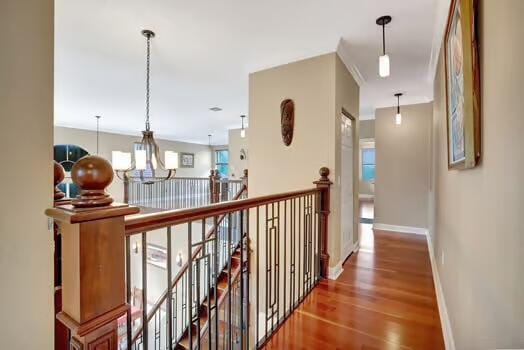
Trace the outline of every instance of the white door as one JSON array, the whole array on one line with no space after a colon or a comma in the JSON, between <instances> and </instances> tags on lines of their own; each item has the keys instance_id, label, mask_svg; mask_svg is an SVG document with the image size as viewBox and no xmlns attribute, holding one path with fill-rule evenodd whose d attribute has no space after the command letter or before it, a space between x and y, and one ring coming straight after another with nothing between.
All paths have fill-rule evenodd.
<instances>
[{"instance_id":1,"label":"white door","mask_svg":"<svg viewBox=\"0 0 524 350\"><path fill-rule=\"evenodd\" d=\"M352 120L344 115L342 115L341 118L341 166L341 246L341 257L343 262L352 252L353 250L353 125Z\"/></svg>"}]
</instances>

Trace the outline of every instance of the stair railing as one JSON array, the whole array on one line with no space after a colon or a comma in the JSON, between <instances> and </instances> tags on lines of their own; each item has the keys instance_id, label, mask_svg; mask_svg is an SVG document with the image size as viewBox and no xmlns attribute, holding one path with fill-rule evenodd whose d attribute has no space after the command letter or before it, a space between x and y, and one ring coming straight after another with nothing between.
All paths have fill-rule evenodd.
<instances>
[{"instance_id":1,"label":"stair railing","mask_svg":"<svg viewBox=\"0 0 524 350\"><path fill-rule=\"evenodd\" d=\"M203 207L139 214L137 208L123 204L108 204L110 199L104 191L112 179L111 167L96 156L88 156L73 172L73 178L82 189L80 197L73 200L71 204L49 209L45 212L58 223L62 238L62 268L63 311L56 317L70 329L70 348L75 349L126 349L130 343L133 349L218 349L252 349L262 347L326 273L329 260L327 249L327 226L329 210L329 170L321 168L321 177L314 188L213 204ZM165 300L153 317L148 318L155 303L150 306L148 300L160 300L153 295L153 279L160 276L165 286L157 291L159 295L167 288ZM180 289L172 290L180 254L187 265L187 274L179 279ZM141 327L141 342L132 344L133 333ZM211 228L214 233L210 238L205 237ZM218 260L223 255L223 266Z\"/></svg>"},{"instance_id":2,"label":"stair railing","mask_svg":"<svg viewBox=\"0 0 524 350\"><path fill-rule=\"evenodd\" d=\"M240 191L243 186L243 180L221 179L219 173L212 169L209 177L176 177L163 181L153 181L145 183L133 180L132 176L124 178L124 202L135 206L158 209L178 209L189 208L207 205L217 202L231 200Z\"/></svg>"}]
</instances>

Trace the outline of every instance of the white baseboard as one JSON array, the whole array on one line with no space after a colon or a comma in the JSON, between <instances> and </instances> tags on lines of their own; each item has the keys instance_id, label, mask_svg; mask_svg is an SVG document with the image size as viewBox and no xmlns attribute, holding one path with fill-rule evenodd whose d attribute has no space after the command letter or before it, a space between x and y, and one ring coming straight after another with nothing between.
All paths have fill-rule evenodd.
<instances>
[{"instance_id":1,"label":"white baseboard","mask_svg":"<svg viewBox=\"0 0 524 350\"><path fill-rule=\"evenodd\" d=\"M348 242L342 251L341 261L344 262L353 252L353 244Z\"/></svg>"},{"instance_id":2,"label":"white baseboard","mask_svg":"<svg viewBox=\"0 0 524 350\"><path fill-rule=\"evenodd\" d=\"M370 194L359 194L359 199L374 199L374 195Z\"/></svg>"},{"instance_id":3,"label":"white baseboard","mask_svg":"<svg viewBox=\"0 0 524 350\"><path fill-rule=\"evenodd\" d=\"M405 233L417 234L422 235L427 235L429 229L425 228L415 227L404 226L392 225L378 223L374 223L373 225L373 229L389 231Z\"/></svg>"},{"instance_id":4,"label":"white baseboard","mask_svg":"<svg viewBox=\"0 0 524 350\"><path fill-rule=\"evenodd\" d=\"M442 287L439 276L437 265L437 261L434 254L434 248L431 237L429 233L425 236L427 237L428 247L430 258L433 278L437 300L438 307L440 316L441 324L444 340L446 350L456 350L450 321L444 296Z\"/></svg>"},{"instance_id":5,"label":"white baseboard","mask_svg":"<svg viewBox=\"0 0 524 350\"><path fill-rule=\"evenodd\" d=\"M357 253L360 247L360 242L358 241L354 243L353 248L353 253Z\"/></svg>"},{"instance_id":6,"label":"white baseboard","mask_svg":"<svg viewBox=\"0 0 524 350\"><path fill-rule=\"evenodd\" d=\"M333 267L329 267L328 276L329 279L334 280L335 280L342 274L343 270L342 266L342 262L339 262L338 264Z\"/></svg>"}]
</instances>

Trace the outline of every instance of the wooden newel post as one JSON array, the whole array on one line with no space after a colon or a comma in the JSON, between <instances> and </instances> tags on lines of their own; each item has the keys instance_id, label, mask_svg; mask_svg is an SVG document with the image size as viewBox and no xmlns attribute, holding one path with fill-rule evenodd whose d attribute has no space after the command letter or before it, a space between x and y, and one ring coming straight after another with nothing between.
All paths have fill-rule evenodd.
<instances>
[{"instance_id":1,"label":"wooden newel post","mask_svg":"<svg viewBox=\"0 0 524 350\"><path fill-rule=\"evenodd\" d=\"M328 177L330 172L327 167L322 167L319 172L320 176L320 180L313 182L320 191L319 202L317 203L318 207L319 219L318 227L321 239L320 240L320 261L321 267L320 269L321 277L326 278L328 277L329 261L330 258L328 252L328 219L330 212L330 187L332 184Z\"/></svg>"},{"instance_id":2,"label":"wooden newel post","mask_svg":"<svg viewBox=\"0 0 524 350\"><path fill-rule=\"evenodd\" d=\"M248 169L244 169L243 172L243 177L241 179L243 184L246 189L246 193L247 192L248 186Z\"/></svg>"},{"instance_id":3,"label":"wooden newel post","mask_svg":"<svg viewBox=\"0 0 524 350\"><path fill-rule=\"evenodd\" d=\"M62 311L56 316L70 331L69 349L78 350L118 350L117 320L125 315L129 307L126 302L125 263L125 235L124 216L139 212L138 208L114 203L112 198L104 191L113 179L113 171L109 162L98 156L86 156L77 162L71 171L73 182L80 187L82 193L68 204L46 210L46 214L58 224L62 240Z\"/></svg>"},{"instance_id":4,"label":"wooden newel post","mask_svg":"<svg viewBox=\"0 0 524 350\"><path fill-rule=\"evenodd\" d=\"M219 170L212 170L211 173L210 180L212 187L210 188L211 194L211 203L216 203L220 202L220 175L218 171Z\"/></svg>"}]
</instances>

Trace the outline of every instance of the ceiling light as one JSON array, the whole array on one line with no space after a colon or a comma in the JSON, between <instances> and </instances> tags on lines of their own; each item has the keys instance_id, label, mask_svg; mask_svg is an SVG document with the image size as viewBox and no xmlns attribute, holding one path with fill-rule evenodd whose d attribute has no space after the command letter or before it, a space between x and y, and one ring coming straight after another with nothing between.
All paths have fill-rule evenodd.
<instances>
[{"instance_id":1,"label":"ceiling light","mask_svg":"<svg viewBox=\"0 0 524 350\"><path fill-rule=\"evenodd\" d=\"M395 95L397 98L397 111L396 115L395 120L396 125L401 125L402 121L402 117L400 111L400 103L399 101L400 97L404 94L400 93L396 93Z\"/></svg>"},{"instance_id":2,"label":"ceiling light","mask_svg":"<svg viewBox=\"0 0 524 350\"><path fill-rule=\"evenodd\" d=\"M382 34L383 54L379 58L379 75L384 78L390 76L390 61L389 57L386 53L385 44L385 26L391 22L392 18L391 16L382 16L377 19L376 22L377 25L382 26Z\"/></svg>"},{"instance_id":3,"label":"ceiling light","mask_svg":"<svg viewBox=\"0 0 524 350\"><path fill-rule=\"evenodd\" d=\"M116 151L112 153L113 158L112 163L118 177L125 181L141 182L147 184L164 181L173 177L178 167L178 153L170 151L165 151L165 163L163 163L159 156L160 150L154 138L153 133L150 129L150 66L151 40L156 34L150 30L143 30L142 33L146 38L146 99L145 103L146 111L145 130L142 132L143 136L141 142L137 144L133 144L134 152L134 163L131 162L131 153ZM155 172L158 168L167 171L166 177L156 177ZM129 177L131 170L137 172L139 177Z\"/></svg>"},{"instance_id":4,"label":"ceiling light","mask_svg":"<svg viewBox=\"0 0 524 350\"><path fill-rule=\"evenodd\" d=\"M214 112L217 112L222 111L222 108L218 107L212 107L208 109L212 111Z\"/></svg>"},{"instance_id":5,"label":"ceiling light","mask_svg":"<svg viewBox=\"0 0 524 350\"><path fill-rule=\"evenodd\" d=\"M246 134L246 131L244 125L244 119L246 116L244 115L239 116L241 117L242 125L240 133L241 138L245 138Z\"/></svg>"}]
</instances>

